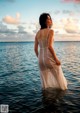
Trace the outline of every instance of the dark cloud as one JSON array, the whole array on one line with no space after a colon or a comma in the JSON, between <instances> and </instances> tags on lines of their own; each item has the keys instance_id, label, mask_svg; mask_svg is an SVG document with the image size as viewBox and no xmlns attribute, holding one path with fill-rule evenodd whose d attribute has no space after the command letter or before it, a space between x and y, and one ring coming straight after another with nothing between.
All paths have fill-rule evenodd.
<instances>
[{"instance_id":1,"label":"dark cloud","mask_svg":"<svg viewBox=\"0 0 80 113\"><path fill-rule=\"evenodd\" d=\"M20 25L18 27L18 33L26 33L25 29L26 28Z\"/></svg>"},{"instance_id":2,"label":"dark cloud","mask_svg":"<svg viewBox=\"0 0 80 113\"><path fill-rule=\"evenodd\" d=\"M15 33L16 32L15 28L13 31L13 29L9 29L6 24L5 26L1 21L0 23L0 33Z\"/></svg>"},{"instance_id":3,"label":"dark cloud","mask_svg":"<svg viewBox=\"0 0 80 113\"><path fill-rule=\"evenodd\" d=\"M12 42L16 41L14 42L18 41L22 42L20 41L34 41L34 36L30 33L25 31L25 27L24 27L21 25L18 26L17 29L9 29L6 24L5 26L1 21L0 24L0 42Z\"/></svg>"},{"instance_id":4,"label":"dark cloud","mask_svg":"<svg viewBox=\"0 0 80 113\"><path fill-rule=\"evenodd\" d=\"M17 42L28 41L34 41L34 36L26 32L27 33L0 33L0 42L16 42L19 41Z\"/></svg>"}]
</instances>

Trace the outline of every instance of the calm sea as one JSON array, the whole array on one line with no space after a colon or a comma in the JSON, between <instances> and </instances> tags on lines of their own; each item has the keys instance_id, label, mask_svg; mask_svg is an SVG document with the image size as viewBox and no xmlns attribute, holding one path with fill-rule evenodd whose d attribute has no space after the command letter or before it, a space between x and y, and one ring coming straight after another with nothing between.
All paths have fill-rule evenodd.
<instances>
[{"instance_id":1,"label":"calm sea","mask_svg":"<svg viewBox=\"0 0 80 113\"><path fill-rule=\"evenodd\" d=\"M5 104L9 105L9 112L12 113L80 113L80 42L55 42L54 44L54 48L58 57L61 61L62 63L62 67L64 75L66 78L68 82L68 90L64 91L62 91L50 89L47 91L42 91L40 79L39 69L38 65L38 61L35 55L34 50L34 42L17 42L11 43L6 42L8 43L0 43L0 106L1 104Z\"/></svg>"}]
</instances>

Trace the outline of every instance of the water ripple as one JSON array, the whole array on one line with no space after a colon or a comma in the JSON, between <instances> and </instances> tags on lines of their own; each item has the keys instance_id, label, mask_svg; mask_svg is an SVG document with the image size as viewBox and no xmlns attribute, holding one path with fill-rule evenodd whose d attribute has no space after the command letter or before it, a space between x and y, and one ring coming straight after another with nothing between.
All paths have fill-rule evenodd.
<instances>
[{"instance_id":1,"label":"water ripple","mask_svg":"<svg viewBox=\"0 0 80 113\"><path fill-rule=\"evenodd\" d=\"M0 104L9 104L9 107L10 113L80 113L80 107L79 109L80 103L80 51L80 42L55 42L55 49L57 54L60 59L62 64L62 68L65 76L68 82L68 90L64 91L61 91L57 89L50 89L50 88L45 91L41 89L40 75L37 58L36 57L34 51L34 43L30 42L32 43L27 42L29 43L0 43Z\"/></svg>"}]
</instances>

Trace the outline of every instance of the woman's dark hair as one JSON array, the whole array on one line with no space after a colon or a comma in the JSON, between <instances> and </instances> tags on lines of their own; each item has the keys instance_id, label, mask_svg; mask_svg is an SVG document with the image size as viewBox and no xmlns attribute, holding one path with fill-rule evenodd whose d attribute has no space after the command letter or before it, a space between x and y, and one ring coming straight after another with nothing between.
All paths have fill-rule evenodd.
<instances>
[{"instance_id":1,"label":"woman's dark hair","mask_svg":"<svg viewBox=\"0 0 80 113\"><path fill-rule=\"evenodd\" d=\"M48 16L51 18L50 14L46 13L42 13L39 18L39 24L41 25L41 29L47 28L46 21Z\"/></svg>"}]
</instances>

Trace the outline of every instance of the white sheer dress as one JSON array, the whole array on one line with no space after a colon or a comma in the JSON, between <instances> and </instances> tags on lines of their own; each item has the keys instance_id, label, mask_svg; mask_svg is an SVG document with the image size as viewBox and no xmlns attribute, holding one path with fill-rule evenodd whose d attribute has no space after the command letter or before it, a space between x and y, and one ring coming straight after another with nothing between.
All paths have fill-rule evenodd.
<instances>
[{"instance_id":1,"label":"white sheer dress","mask_svg":"<svg viewBox=\"0 0 80 113\"><path fill-rule=\"evenodd\" d=\"M40 71L41 82L42 86L43 89L51 87L54 88L58 88L63 90L67 89L67 81L65 77L64 76L61 65L57 66L59 65L56 65L54 58L48 48L48 40L49 42L48 35L50 30L49 28L46 36L45 33L46 35L45 31L47 30L40 30L38 33L37 38L39 45L40 49L39 50L38 58Z\"/></svg>"}]
</instances>

